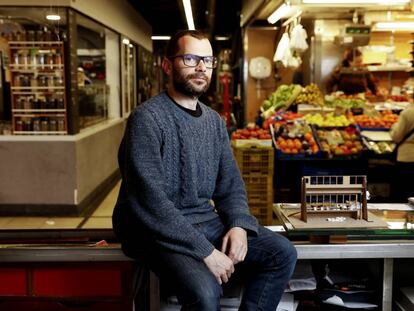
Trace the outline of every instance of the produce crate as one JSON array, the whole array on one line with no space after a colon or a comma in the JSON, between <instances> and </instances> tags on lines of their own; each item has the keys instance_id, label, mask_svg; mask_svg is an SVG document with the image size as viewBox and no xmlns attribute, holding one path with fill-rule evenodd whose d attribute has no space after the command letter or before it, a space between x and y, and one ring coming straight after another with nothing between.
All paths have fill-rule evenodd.
<instances>
[{"instance_id":1,"label":"produce crate","mask_svg":"<svg viewBox=\"0 0 414 311\"><path fill-rule=\"evenodd\" d=\"M272 140L270 139L232 139L231 141L231 145L236 148L248 148L252 147L263 148L272 148Z\"/></svg>"},{"instance_id":2,"label":"produce crate","mask_svg":"<svg viewBox=\"0 0 414 311\"><path fill-rule=\"evenodd\" d=\"M243 178L246 188L249 208L251 213L256 217L261 225L272 225L273 186L273 175L253 174L243 175Z\"/></svg>"},{"instance_id":3,"label":"produce crate","mask_svg":"<svg viewBox=\"0 0 414 311\"><path fill-rule=\"evenodd\" d=\"M249 148L233 148L233 152L241 173L242 175L251 174L258 174L273 175L274 163L274 152L273 148L258 148L253 147Z\"/></svg>"},{"instance_id":4,"label":"produce crate","mask_svg":"<svg viewBox=\"0 0 414 311\"><path fill-rule=\"evenodd\" d=\"M265 175L259 174L257 175L243 175L243 178L245 185L249 203L257 203L262 204L273 203L273 175Z\"/></svg>"},{"instance_id":5,"label":"produce crate","mask_svg":"<svg viewBox=\"0 0 414 311\"><path fill-rule=\"evenodd\" d=\"M251 215L255 216L259 223L260 224L264 226L268 225L272 225L273 221L273 211L272 206L273 208L273 203L264 204L254 203L249 203Z\"/></svg>"}]
</instances>

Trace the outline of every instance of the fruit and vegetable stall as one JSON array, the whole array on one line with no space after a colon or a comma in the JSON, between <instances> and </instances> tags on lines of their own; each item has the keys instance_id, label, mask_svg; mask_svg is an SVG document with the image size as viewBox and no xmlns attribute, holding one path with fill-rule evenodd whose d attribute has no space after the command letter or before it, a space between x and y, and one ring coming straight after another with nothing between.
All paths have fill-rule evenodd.
<instances>
[{"instance_id":1,"label":"fruit and vegetable stall","mask_svg":"<svg viewBox=\"0 0 414 311\"><path fill-rule=\"evenodd\" d=\"M395 146L389 134L389 130L398 119L399 112L409 104L407 98L391 96L379 102L372 102L367 100L364 94L348 95L338 92L323 96L317 85L311 84L305 87L293 84L280 86L264 100L261 106L261 127L254 123L249 124L243 129L238 129L231 134L233 148L273 148L275 157L274 176L275 197L279 202L292 199L299 194L298 184L301 176L308 174L366 174L372 183L376 181L382 182L385 177L378 173L378 169L384 174L393 167L392 152ZM290 195L284 197L283 188Z\"/></svg>"}]
</instances>

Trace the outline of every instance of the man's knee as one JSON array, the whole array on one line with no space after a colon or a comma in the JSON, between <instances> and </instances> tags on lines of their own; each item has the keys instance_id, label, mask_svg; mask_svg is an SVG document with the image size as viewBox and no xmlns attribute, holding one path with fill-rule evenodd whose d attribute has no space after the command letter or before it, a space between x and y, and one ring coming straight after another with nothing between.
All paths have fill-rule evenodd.
<instances>
[{"instance_id":1,"label":"man's knee","mask_svg":"<svg viewBox=\"0 0 414 311\"><path fill-rule=\"evenodd\" d=\"M209 311L220 310L220 298L222 294L222 288L215 279L213 280L206 280L195 285L196 284L189 285L185 293L182 293L181 302L183 306L183 310L195 310L199 311L204 310Z\"/></svg>"}]
</instances>

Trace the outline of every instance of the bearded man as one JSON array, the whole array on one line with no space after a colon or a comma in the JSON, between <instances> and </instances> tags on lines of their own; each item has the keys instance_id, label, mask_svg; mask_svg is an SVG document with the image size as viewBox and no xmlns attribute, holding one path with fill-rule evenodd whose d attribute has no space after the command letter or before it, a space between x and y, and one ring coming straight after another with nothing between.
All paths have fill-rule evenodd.
<instances>
[{"instance_id":1,"label":"bearded man","mask_svg":"<svg viewBox=\"0 0 414 311\"><path fill-rule=\"evenodd\" d=\"M219 114L197 100L209 87L213 70L217 64L209 40L202 32L188 30L178 33L171 38L161 67L169 77L168 89L136 108L129 117L124 137L119 150L119 164L122 176L122 184L113 215L114 231L121 242L124 253L150 269L164 282L172 285L183 310L209 311L220 310L220 298L222 294L222 285L237 275L243 276L245 283L240 310L256 310L274 311L293 271L296 260L296 250L286 238L259 225L249 211L246 192L241 174L233 157L225 125Z\"/></svg>"}]
</instances>

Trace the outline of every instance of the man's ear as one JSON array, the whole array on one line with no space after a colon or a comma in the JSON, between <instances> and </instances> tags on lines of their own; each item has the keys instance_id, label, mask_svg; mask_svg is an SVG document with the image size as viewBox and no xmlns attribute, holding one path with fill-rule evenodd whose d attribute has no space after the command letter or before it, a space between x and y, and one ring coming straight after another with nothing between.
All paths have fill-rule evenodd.
<instances>
[{"instance_id":1,"label":"man's ear","mask_svg":"<svg viewBox=\"0 0 414 311\"><path fill-rule=\"evenodd\" d=\"M164 72L169 76L171 75L172 71L172 63L169 59L168 60L165 56L162 61L162 67Z\"/></svg>"}]
</instances>

